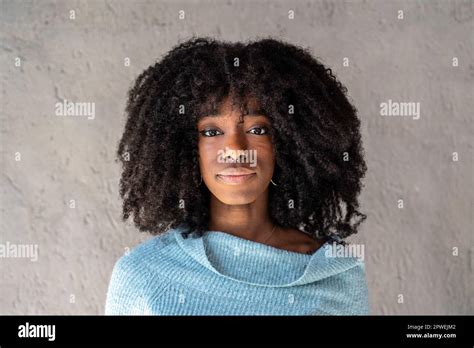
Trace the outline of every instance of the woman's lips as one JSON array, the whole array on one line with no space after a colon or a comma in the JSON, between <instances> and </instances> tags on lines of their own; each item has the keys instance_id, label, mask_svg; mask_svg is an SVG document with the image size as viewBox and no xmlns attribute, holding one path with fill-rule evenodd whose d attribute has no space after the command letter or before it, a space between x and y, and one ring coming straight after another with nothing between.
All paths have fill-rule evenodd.
<instances>
[{"instance_id":1,"label":"woman's lips","mask_svg":"<svg viewBox=\"0 0 474 348\"><path fill-rule=\"evenodd\" d=\"M218 179L227 184L236 185L236 184L240 184L246 182L250 180L256 176L256 173L250 173L252 174L234 175L222 175L218 174L217 177Z\"/></svg>"}]
</instances>

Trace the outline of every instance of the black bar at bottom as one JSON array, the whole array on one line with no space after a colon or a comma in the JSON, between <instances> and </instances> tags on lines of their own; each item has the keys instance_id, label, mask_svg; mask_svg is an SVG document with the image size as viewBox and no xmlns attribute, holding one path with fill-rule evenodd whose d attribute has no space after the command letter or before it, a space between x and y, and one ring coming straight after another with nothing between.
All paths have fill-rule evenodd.
<instances>
[{"instance_id":1,"label":"black bar at bottom","mask_svg":"<svg viewBox=\"0 0 474 348\"><path fill-rule=\"evenodd\" d=\"M146 344L169 344L188 343L194 345L201 343L208 344L252 343L257 344L311 344L312 346L320 344L330 345L345 344L355 345L364 344L399 344L432 346L439 345L472 347L474 342L474 329L473 316L293 316L289 317L273 316L244 317L230 316L195 316L191 317L149 316L0 316L0 348L18 346L51 346L69 344L127 344L134 347Z\"/></svg>"}]
</instances>

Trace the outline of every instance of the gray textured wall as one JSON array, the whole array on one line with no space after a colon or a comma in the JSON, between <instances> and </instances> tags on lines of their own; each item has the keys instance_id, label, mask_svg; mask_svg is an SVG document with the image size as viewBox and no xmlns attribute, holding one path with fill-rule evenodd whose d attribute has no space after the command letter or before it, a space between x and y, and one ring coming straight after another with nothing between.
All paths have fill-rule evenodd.
<instances>
[{"instance_id":1,"label":"gray textured wall","mask_svg":"<svg viewBox=\"0 0 474 348\"><path fill-rule=\"evenodd\" d=\"M106 290L113 265L125 250L148 238L120 220L121 205L117 191L119 167L114 161L114 152L124 124L125 92L139 73L178 42L193 35L242 40L271 35L308 48L334 71L348 89L361 117L368 170L360 205L369 217L353 241L364 242L372 314L474 314L473 200L472 125L474 64L473 59L473 1L178 1L3 1L1 5L1 146L2 158L1 191L1 245L37 244L39 252L38 259L4 257L0 259L1 279L0 314L103 314ZM381 116L379 104L389 101L420 102L420 119ZM55 116L55 103L64 100L96 103L95 118ZM288 10L295 10L295 19L288 19ZM185 20L178 19L179 10L185 10ZM76 19L70 19L70 10L75 10ZM349 66L342 65L344 57L349 58ZM453 66L453 56L458 58L459 66ZM404 207L398 208L398 199L403 199ZM130 66L123 65L126 57L130 58ZM397 17L403 9L403 20Z\"/></svg>"}]
</instances>

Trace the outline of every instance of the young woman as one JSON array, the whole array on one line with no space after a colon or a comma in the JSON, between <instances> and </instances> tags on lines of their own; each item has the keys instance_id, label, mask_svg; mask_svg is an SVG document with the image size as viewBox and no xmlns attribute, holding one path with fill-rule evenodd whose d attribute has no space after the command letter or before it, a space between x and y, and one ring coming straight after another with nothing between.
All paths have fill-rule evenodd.
<instances>
[{"instance_id":1,"label":"young woman","mask_svg":"<svg viewBox=\"0 0 474 348\"><path fill-rule=\"evenodd\" d=\"M120 192L123 199L123 220L131 217L139 230L150 232L154 237L136 247L117 261L112 274L106 301L106 314L201 315L274 315L367 314L369 306L364 264L354 257L335 257L330 249L346 243L342 240L355 232L366 216L358 211L358 197L366 167L361 146L360 123L355 109L346 98L346 90L332 73L302 48L273 39L265 39L247 43L232 43L194 37L171 50L164 58L144 71L130 91L126 110L128 117L117 154L123 165Z\"/></svg>"}]
</instances>

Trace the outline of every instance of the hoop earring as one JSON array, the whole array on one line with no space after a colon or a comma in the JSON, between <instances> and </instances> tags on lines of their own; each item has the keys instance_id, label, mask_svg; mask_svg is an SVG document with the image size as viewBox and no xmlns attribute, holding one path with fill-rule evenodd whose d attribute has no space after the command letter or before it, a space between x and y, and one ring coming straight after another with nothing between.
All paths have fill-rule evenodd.
<instances>
[{"instance_id":1,"label":"hoop earring","mask_svg":"<svg viewBox=\"0 0 474 348\"><path fill-rule=\"evenodd\" d=\"M278 185L274 183L272 179L271 178L271 182L274 186L278 186Z\"/></svg>"}]
</instances>

